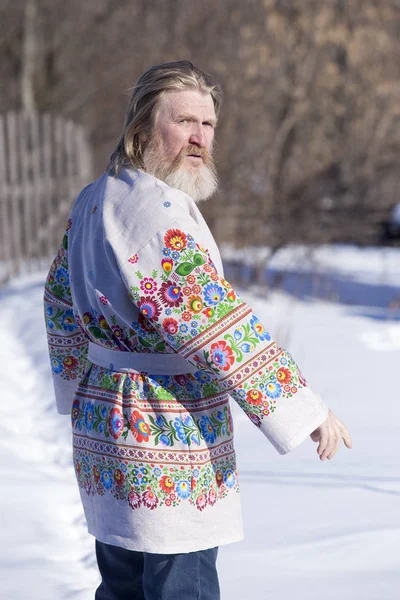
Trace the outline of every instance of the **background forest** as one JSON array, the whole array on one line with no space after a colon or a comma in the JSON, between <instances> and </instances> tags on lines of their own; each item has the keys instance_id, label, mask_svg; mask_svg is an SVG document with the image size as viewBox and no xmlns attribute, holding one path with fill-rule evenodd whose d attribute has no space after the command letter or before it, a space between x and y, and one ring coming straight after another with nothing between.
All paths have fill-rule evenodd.
<instances>
[{"instance_id":1,"label":"background forest","mask_svg":"<svg viewBox=\"0 0 400 600\"><path fill-rule=\"evenodd\" d=\"M93 154L94 176L102 172L121 132L129 88L145 68L164 61L186 59L217 76L222 83L225 99L217 134L216 158L220 177L220 194L201 207L218 241L237 245L267 245L275 249L288 242L322 243L351 241L365 245L379 242L379 223L388 217L391 207L398 201L399 173L397 156L400 145L400 0L158 0L0 0L0 86L0 114L12 109L38 110L64 116L88 127Z\"/></svg>"}]
</instances>

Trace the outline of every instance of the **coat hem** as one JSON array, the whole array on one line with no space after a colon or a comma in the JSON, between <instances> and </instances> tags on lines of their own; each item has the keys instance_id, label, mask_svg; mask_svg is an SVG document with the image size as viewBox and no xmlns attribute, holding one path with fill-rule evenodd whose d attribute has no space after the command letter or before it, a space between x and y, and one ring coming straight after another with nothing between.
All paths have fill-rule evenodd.
<instances>
[{"instance_id":1,"label":"coat hem","mask_svg":"<svg viewBox=\"0 0 400 600\"><path fill-rule=\"evenodd\" d=\"M183 542L179 544L175 544L153 547L152 545L137 543L130 539L115 535L97 535L88 528L88 533L96 538L100 542L116 546L130 550L158 554L181 554L205 550L216 547L232 543L238 542L244 539L243 533L227 538L219 538L214 540L210 539L206 541L199 542L191 541L191 543Z\"/></svg>"}]
</instances>

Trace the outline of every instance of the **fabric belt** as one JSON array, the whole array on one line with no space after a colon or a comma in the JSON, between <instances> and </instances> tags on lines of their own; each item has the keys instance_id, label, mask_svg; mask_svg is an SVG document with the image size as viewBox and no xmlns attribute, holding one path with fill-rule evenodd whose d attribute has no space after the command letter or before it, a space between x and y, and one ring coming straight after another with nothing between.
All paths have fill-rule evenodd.
<instances>
[{"instance_id":1,"label":"fabric belt","mask_svg":"<svg viewBox=\"0 0 400 600\"><path fill-rule=\"evenodd\" d=\"M148 353L143 353L126 351L112 350L89 341L88 360L95 364L117 372L145 372L158 375L175 375L193 373L199 370L180 355L177 353L172 354Z\"/></svg>"}]
</instances>

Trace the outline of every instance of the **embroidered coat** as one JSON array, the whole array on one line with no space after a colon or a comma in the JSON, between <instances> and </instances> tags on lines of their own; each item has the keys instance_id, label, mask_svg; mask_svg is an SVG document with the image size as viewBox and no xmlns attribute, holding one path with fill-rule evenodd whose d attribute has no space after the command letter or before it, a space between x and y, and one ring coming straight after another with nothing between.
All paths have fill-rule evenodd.
<instances>
[{"instance_id":1,"label":"embroidered coat","mask_svg":"<svg viewBox=\"0 0 400 600\"><path fill-rule=\"evenodd\" d=\"M229 397L235 400L281 455L292 450L326 419L329 410L309 387L290 354L278 347L258 318L224 278L218 247L192 198L142 171L124 170L117 178L105 174L81 192L74 206L60 248L48 275L45 287L45 313L51 362L58 412L71 415L74 464L89 532L101 541L129 549L157 553L192 552L242 539L241 515ZM170 374L164 364L175 365Z\"/></svg>"}]
</instances>

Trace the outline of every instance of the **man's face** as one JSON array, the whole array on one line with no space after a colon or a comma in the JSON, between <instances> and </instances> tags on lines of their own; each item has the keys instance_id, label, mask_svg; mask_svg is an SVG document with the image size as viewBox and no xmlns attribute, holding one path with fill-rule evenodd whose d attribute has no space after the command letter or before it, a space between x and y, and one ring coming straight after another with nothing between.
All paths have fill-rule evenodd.
<instances>
[{"instance_id":1,"label":"man's face","mask_svg":"<svg viewBox=\"0 0 400 600\"><path fill-rule=\"evenodd\" d=\"M192 90L167 92L160 100L157 111L151 137L144 152L144 162L145 170L172 186L182 190L192 196L195 201L209 197L215 190L217 186L215 170L212 155L212 149L216 119L213 101L210 94Z\"/></svg>"}]
</instances>

